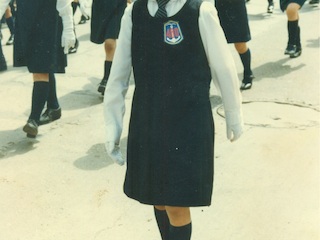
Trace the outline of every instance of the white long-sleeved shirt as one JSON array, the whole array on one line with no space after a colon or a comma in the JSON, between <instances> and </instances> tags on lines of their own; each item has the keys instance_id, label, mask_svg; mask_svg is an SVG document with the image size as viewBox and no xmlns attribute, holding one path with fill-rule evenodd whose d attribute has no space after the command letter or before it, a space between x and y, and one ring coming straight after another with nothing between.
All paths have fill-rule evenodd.
<instances>
[{"instance_id":1,"label":"white long-sleeved shirt","mask_svg":"<svg viewBox=\"0 0 320 240\"><path fill-rule=\"evenodd\" d=\"M215 85L220 91L226 116L227 126L234 126L242 129L242 124L241 97L239 87L238 78L234 61L227 43L217 15L217 12L212 2L202 2L200 7L199 28L202 40ZM106 128L106 142L112 142L119 143L123 126L123 116L125 112L125 97L128 87L132 63L131 56L132 11L134 3L131 3L126 9L122 19L120 31L113 63L104 96L104 112ZM169 17L175 15L183 6L187 0L170 0L166 6L166 10ZM148 10L151 16L154 16L158 8L157 0L148 0Z\"/></svg>"}]
</instances>

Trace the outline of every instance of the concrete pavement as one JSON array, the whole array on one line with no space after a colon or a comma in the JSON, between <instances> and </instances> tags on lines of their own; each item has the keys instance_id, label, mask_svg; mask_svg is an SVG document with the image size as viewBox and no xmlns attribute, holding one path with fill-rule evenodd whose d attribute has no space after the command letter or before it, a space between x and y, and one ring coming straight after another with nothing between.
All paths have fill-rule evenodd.
<instances>
[{"instance_id":1,"label":"concrete pavement","mask_svg":"<svg viewBox=\"0 0 320 240\"><path fill-rule=\"evenodd\" d=\"M216 128L215 165L215 183L212 206L192 209L194 240L320 240L319 183L320 132L319 121L319 62L319 6L313 7L306 3L300 14L303 53L299 58L291 59L283 54L287 42L286 17L280 10L277 1L274 14L266 14L267 1L252 0L247 5L252 36L249 46L252 53L252 66L256 78L251 90L242 92L245 129L243 136L233 144L227 140L221 100L212 88L211 98ZM68 56L69 66L65 75L57 75L58 94L63 111L61 120L40 128L40 133L36 140L27 139L22 130L30 110L32 82L26 68L12 68L12 46L2 46L9 65L8 71L0 73L1 93L0 112L0 240L119 240L126 239L135 240L160 239L151 207L142 205L126 197L122 190L125 168L115 164L106 155L104 148L104 131L101 98L96 90L103 72L104 51L102 45L95 45L89 41L90 21L83 25L76 25L80 46L77 53ZM125 127L121 141L123 154L126 147L127 125L130 112L130 104L134 86L132 82L126 98L127 110L125 117ZM239 73L239 79L243 78L240 60L234 48L230 45ZM8 29L3 29L4 39L9 37ZM76 22L81 18L77 12Z\"/></svg>"}]
</instances>

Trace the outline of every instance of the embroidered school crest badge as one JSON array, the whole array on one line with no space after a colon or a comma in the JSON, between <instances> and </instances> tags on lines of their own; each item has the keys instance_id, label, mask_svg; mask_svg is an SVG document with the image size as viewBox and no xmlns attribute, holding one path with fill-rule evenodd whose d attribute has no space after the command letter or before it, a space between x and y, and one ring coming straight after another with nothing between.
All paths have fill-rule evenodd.
<instances>
[{"instance_id":1,"label":"embroidered school crest badge","mask_svg":"<svg viewBox=\"0 0 320 240\"><path fill-rule=\"evenodd\" d=\"M174 45L179 44L183 39L183 37L181 29L179 23L175 21L168 21L168 22L164 24L164 40L167 44Z\"/></svg>"}]
</instances>

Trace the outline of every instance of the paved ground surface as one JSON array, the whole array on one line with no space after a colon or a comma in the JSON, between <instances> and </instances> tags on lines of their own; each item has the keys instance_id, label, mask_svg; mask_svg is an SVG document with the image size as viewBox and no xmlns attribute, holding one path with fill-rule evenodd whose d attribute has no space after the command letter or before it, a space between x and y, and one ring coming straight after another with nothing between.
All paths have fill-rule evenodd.
<instances>
[{"instance_id":1,"label":"paved ground surface","mask_svg":"<svg viewBox=\"0 0 320 240\"><path fill-rule=\"evenodd\" d=\"M247 5L253 41L249 43L252 53L252 65L256 78L251 90L242 93L244 104L245 132L239 141L231 144L226 137L221 100L212 89L212 104L216 127L215 166L215 183L212 206L192 209L193 221L193 239L214 240L319 240L319 116L319 8L307 4L300 12L303 48L302 56L293 60L283 54L287 39L286 16L280 12L277 2L274 14L265 14L267 1L253 0ZM151 207L142 205L126 197L122 191L125 168L114 164L106 155L104 148L102 101L96 90L102 74L104 54L103 46L92 44L89 40L90 22L83 25L76 25L80 46L77 53L69 56L69 66L65 75L58 75L58 93L63 110L63 119L40 128L40 133L35 141L28 140L22 130L30 110L32 80L25 68L12 68L12 46L3 46L9 67L8 71L0 74L1 89L0 120L0 240L116 240L129 239L133 240L160 239ZM133 87L133 82L126 97L128 109L125 118L125 127L122 139L122 150L125 154L128 118ZM240 78L242 70L240 60L231 45ZM2 29L6 40L9 35L7 29ZM77 12L76 23L80 16Z\"/></svg>"}]
</instances>

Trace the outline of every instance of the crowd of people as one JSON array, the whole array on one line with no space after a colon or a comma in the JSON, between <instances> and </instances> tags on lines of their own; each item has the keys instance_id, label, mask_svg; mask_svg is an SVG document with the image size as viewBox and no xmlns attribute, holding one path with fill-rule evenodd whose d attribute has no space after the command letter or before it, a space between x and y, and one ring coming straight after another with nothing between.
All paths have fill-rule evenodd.
<instances>
[{"instance_id":1,"label":"crowd of people","mask_svg":"<svg viewBox=\"0 0 320 240\"><path fill-rule=\"evenodd\" d=\"M209 96L210 83L212 78L222 97L226 119L227 137L232 143L238 139L243 131L241 100L241 91L252 89L254 74L251 68L251 53L248 43L251 39L246 4L250 0L217 0L213 1L191 0L137 0L132 3L126 0L93 0L91 14L87 12L87 0L61 0L51 1L35 0L32 5L22 0L3 0L0 4L0 15L4 14L4 19L10 31L10 37L5 44L14 46L14 67L26 66L33 77L34 84L32 91L31 112L23 129L29 138L36 138L40 125L47 124L61 118L61 109L56 92L55 73L64 73L67 63L67 54L75 54L79 46L74 21L74 14L79 6L81 12L80 25L90 21L90 42L104 45L105 56L103 60L104 72L97 91L104 96L104 109L106 136L105 144L108 155L121 166L127 161L124 191L128 197L153 207L160 234L163 240L190 240L192 229L190 206L210 206L213 186L214 126ZM284 53L291 58L299 57L302 53L299 20L299 11L306 0L280 0L280 9L287 14L288 41ZM129 78L132 68L135 81L135 88L130 119L127 150L127 159L123 159L120 149L120 144L125 108L125 97L129 83ZM236 68L227 43L233 43L243 65L243 78L240 87ZM8 70L0 43L0 71ZM273 14L275 4L273 0L267 0L267 13ZM320 0L310 0L309 4L318 4Z\"/></svg>"}]
</instances>

